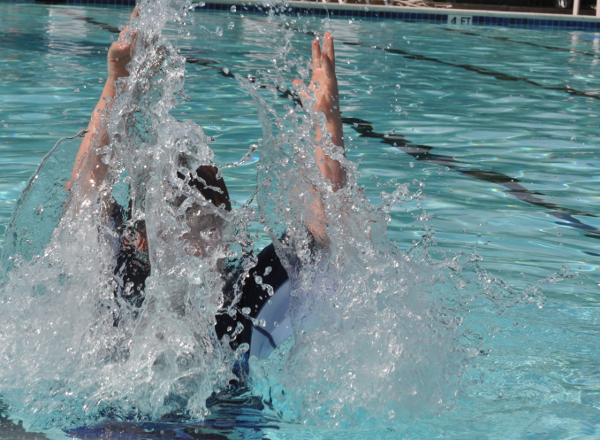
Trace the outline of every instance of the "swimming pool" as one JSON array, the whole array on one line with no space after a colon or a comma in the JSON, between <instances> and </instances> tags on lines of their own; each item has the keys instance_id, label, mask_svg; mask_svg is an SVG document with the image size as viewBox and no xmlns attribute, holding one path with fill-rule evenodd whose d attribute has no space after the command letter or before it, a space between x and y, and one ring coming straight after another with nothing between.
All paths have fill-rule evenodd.
<instances>
[{"instance_id":1,"label":"swimming pool","mask_svg":"<svg viewBox=\"0 0 600 440\"><path fill-rule=\"evenodd\" d=\"M598 312L598 220L597 81L600 47L598 34L491 28L455 29L444 25L295 16L288 18L289 27L309 31L334 29L348 157L359 163L360 183L371 200L378 202L380 192L397 182L423 181L425 200L393 210L387 236L405 251L423 235L425 225L437 232L435 258L477 248L482 267L517 290L566 269L583 274L575 279L543 286L547 304L540 310L535 304L514 306L499 317L477 310L474 320L491 329L481 348L486 351L468 366L455 409L437 416L417 420L401 432L380 432L377 436L428 438L574 438L599 435ZM69 136L84 127L101 90L106 48L129 12L124 8L65 7L3 2L2 73L0 125L3 152L0 186L1 226L6 229L16 199L36 165L58 138ZM186 58L186 92L191 99L172 112L178 120L194 119L216 141L211 145L220 163L235 162L263 135L251 99L230 74L252 75L273 65L272 41L280 28L260 15L246 14L241 7L233 13L194 11L194 19L211 32L220 26L223 36L192 27L179 43ZM365 436L364 430L337 432L268 420L259 430L268 438L336 437ZM252 196L256 183L256 157L246 165L228 169L225 178L232 198L242 203ZM290 57L306 56L312 35L295 33ZM290 101L274 92L266 97L275 107Z\"/></svg>"}]
</instances>

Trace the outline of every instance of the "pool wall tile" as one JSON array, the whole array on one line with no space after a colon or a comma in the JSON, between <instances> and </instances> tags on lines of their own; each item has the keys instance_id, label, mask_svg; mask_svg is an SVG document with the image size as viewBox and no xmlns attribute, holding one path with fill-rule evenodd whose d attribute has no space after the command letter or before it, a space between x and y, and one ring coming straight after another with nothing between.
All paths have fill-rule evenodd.
<instances>
[{"instance_id":1,"label":"pool wall tile","mask_svg":"<svg viewBox=\"0 0 600 440\"><path fill-rule=\"evenodd\" d=\"M357 18L364 19L430 23L434 24L448 24L448 15L467 17L471 17L470 24L477 26L497 26L521 28L534 28L542 30L596 30L600 28L600 18L589 16L574 16L562 15L556 18L543 14L505 13L474 10L422 9L370 5L366 7L358 5L351 5L331 3L314 3L291 1L286 4L288 13L296 14L329 15L334 17ZM255 0L209 0L203 7L208 10L227 10L234 4L249 13L265 14L266 10ZM67 5L95 5L134 6L137 0L66 0ZM16 2L26 2L26 0L9 0Z\"/></svg>"}]
</instances>

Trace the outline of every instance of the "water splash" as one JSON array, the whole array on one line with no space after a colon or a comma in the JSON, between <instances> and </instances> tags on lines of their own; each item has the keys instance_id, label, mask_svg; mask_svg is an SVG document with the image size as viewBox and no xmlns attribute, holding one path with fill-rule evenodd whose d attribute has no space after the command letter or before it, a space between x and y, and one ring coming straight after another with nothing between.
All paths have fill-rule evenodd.
<instances>
[{"instance_id":1,"label":"water splash","mask_svg":"<svg viewBox=\"0 0 600 440\"><path fill-rule=\"evenodd\" d=\"M255 245L248 231L251 221L258 221L269 235L294 285L291 313L295 336L266 361L251 360L251 382L273 412L284 419L328 426L390 427L415 417L453 408L467 362L479 353L482 338L468 326L469 308L477 304L502 311L520 301L537 299L536 291L517 294L479 269L476 253L436 262L428 256L435 236L432 230L407 253L396 248L385 235L392 207L422 199L424 186L419 182L398 184L392 192L380 194L381 204L371 204L359 185L357 168L327 136L318 144L347 169L347 185L336 193L320 173L314 155L316 125L325 133L325 116L292 104L280 108L268 103L262 91L285 91L295 69L303 79L309 74L304 61L295 55L295 31L287 25L286 8L267 3L267 31L278 38L273 69L260 72L255 83L237 76L238 83L253 97L263 131L257 181L258 211L249 203L231 211L213 205L178 175L195 177L199 166L213 165L209 139L196 123L176 121L169 113L184 94L184 59L161 32L168 22L182 22L189 3L161 0L140 3L139 14L129 26L138 33L129 78L121 81L122 90L104 121L111 136L109 146L95 145L110 170L104 181L75 186L46 247L30 255L10 254L12 269L3 276L0 288L0 360L7 368L0 370L0 391L14 419L24 419L27 429L65 428L95 423L105 418L144 420L175 413L201 420L208 414L206 399L233 380L232 366L242 356L216 337L215 316L224 306L222 291L226 280L219 268L223 258L238 258L243 273L253 266ZM108 226L114 201L131 208L128 225L145 222L152 273L147 281L141 308L115 296L115 234ZM199 221L212 233L196 237L190 231ZM227 311L239 313L234 302Z\"/></svg>"},{"instance_id":2,"label":"water splash","mask_svg":"<svg viewBox=\"0 0 600 440\"><path fill-rule=\"evenodd\" d=\"M377 205L370 203L357 182L356 165L345 159L340 148L332 144L330 137L320 144L328 155L340 161L347 171L347 184L341 191L333 192L330 184L321 177L314 156L314 125L319 124L325 133L325 117L310 110L286 108L283 117L257 93L257 87L242 78L237 79L255 100L264 137L259 172L261 219L268 227L280 256L285 261L297 287L291 301L294 341L280 347L277 353L265 361L252 360L251 369L255 390L261 393L275 414L287 420L331 427L385 427L405 423L412 418L451 409L455 403L465 369L471 359L478 355L482 340L464 321L475 301L487 302L500 312L520 301L532 301L536 296L533 292L518 295L498 280L492 279L477 265L481 258L475 253L436 262L428 256L435 232L431 231L406 254L393 245L386 238L386 227L391 209L397 205L422 199L423 184L415 180L416 191L410 192L410 184L397 184L394 192L380 194L382 202ZM309 224L306 207L321 202L328 244L316 249L302 224ZM285 232L293 237L290 241L277 242L276 237Z\"/></svg>"}]
</instances>

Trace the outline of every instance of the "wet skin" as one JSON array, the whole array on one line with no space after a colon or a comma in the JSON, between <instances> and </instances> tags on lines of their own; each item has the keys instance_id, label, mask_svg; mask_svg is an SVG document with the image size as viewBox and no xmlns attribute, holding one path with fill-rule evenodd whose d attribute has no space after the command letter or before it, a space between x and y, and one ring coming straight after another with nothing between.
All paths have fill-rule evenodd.
<instances>
[{"instance_id":1,"label":"wet skin","mask_svg":"<svg viewBox=\"0 0 600 440\"><path fill-rule=\"evenodd\" d=\"M102 162L101 156L92 153L96 148L109 144L109 138L105 124L102 124L102 115L106 115L110 109L117 93L118 80L131 74L126 68L132 57L133 47L128 41L136 42L135 34L126 27L119 35L119 39L110 46L107 57L108 76L100 99L94 110L77 155L71 178L67 185L68 190L77 180L81 193L85 196L93 193L94 189L102 182L108 171L108 165ZM308 87L314 94L315 102L314 109L323 113L326 117L326 128L334 145L344 148L343 132L339 106L339 94L335 68L335 53L332 33L325 33L322 49L318 38L312 42L312 65L313 69L311 82ZM338 161L326 155L321 146L315 145L315 157L322 175L331 182L333 192L344 186L346 178L345 170ZM320 197L316 197L312 205L308 206L307 227L318 242L326 243L325 218ZM185 239L196 249L195 256L205 255L204 248L209 246L200 239L204 231L196 230L203 222L189 220L189 225L192 230ZM140 250L147 251L147 237L138 234L137 245ZM318 144L323 139L319 124L315 124L315 140ZM223 188L223 193L227 195L225 184L222 180L212 184ZM302 81L296 80L292 83L298 88L305 85ZM308 100L307 91L300 91L304 102ZM137 6L132 15L133 18L137 13ZM192 210L200 211L193 206Z\"/></svg>"}]
</instances>

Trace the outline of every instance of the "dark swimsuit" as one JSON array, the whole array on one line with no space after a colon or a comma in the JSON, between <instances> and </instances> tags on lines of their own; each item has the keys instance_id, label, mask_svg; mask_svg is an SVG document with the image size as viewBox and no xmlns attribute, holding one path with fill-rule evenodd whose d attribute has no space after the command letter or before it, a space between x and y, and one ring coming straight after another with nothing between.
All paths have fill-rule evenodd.
<instances>
[{"instance_id":1,"label":"dark swimsuit","mask_svg":"<svg viewBox=\"0 0 600 440\"><path fill-rule=\"evenodd\" d=\"M223 271L228 281L224 286L223 294L224 302L222 310L216 315L216 334L221 341L225 335L229 335L231 348L236 349L246 343L250 350L253 340L267 346L260 351L263 355L276 347L277 343L271 335L268 328L273 332L273 322L269 322L269 328L255 321L270 300L277 298L280 305L287 300L278 295L278 290L288 282L288 275L275 251L274 244L265 247L258 255L256 266L249 271L247 277L241 279L243 272L238 261L232 260L225 264ZM130 217L131 207L125 208L115 205L111 222L115 231L121 237L116 258L114 274L116 284L114 296L122 299L135 308L140 308L144 300L145 281L150 274L150 264L147 254L136 247L136 236L145 235L145 223L139 220L132 228L123 226ZM222 179L217 179L213 167L200 167L197 172L206 183L191 178L188 184L200 190L206 198L216 205L225 204L226 209L231 209L227 192ZM235 297L236 284L241 293L241 297L235 305L236 313L232 316L227 312ZM275 293L271 298L265 285L269 285ZM221 192L215 191L209 187L221 188ZM257 283L257 275L262 279L261 285ZM120 320L115 316L115 327ZM177 174L183 180L183 175ZM279 319L283 320L279 312Z\"/></svg>"}]
</instances>

